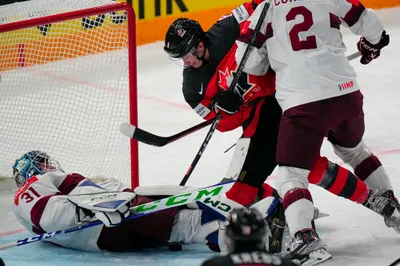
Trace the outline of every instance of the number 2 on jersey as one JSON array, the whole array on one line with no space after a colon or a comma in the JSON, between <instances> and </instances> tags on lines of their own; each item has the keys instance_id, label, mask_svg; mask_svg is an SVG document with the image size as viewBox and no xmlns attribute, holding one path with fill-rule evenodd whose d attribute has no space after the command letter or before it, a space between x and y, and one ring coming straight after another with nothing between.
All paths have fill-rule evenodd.
<instances>
[{"instance_id":1,"label":"number 2 on jersey","mask_svg":"<svg viewBox=\"0 0 400 266\"><path fill-rule=\"evenodd\" d=\"M299 33L303 31L307 31L311 28L314 23L312 15L312 12L303 6L299 6L291 9L286 16L286 21L291 21L295 19L297 15L302 15L304 19L303 23L295 24L289 33L289 35L293 51L297 51L307 49L313 49L317 48L316 37L312 35L313 36L307 36L306 40L300 40Z\"/></svg>"},{"instance_id":2,"label":"number 2 on jersey","mask_svg":"<svg viewBox=\"0 0 400 266\"><path fill-rule=\"evenodd\" d=\"M296 16L301 15L304 19L302 23L295 24L289 33L290 40L293 51L297 51L309 49L316 49L317 47L316 36L313 35L307 36L305 40L300 40L299 33L308 31L314 23L312 13L310 10L303 6L298 6L290 9L290 10L286 16L286 21L290 21L295 20ZM331 28L336 28L334 25L340 20L332 14L328 14L330 15Z\"/></svg>"}]
</instances>

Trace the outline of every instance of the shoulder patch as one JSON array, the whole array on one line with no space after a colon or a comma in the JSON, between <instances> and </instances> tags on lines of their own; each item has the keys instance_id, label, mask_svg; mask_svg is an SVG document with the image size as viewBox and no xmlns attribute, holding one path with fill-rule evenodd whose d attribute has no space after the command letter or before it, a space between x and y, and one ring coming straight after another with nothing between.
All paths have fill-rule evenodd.
<instances>
[{"instance_id":1,"label":"shoulder patch","mask_svg":"<svg viewBox=\"0 0 400 266\"><path fill-rule=\"evenodd\" d=\"M235 8L232 12L233 16L234 16L238 23L240 23L248 19L250 15L249 14L247 10L244 5L240 5L239 7Z\"/></svg>"}]
</instances>

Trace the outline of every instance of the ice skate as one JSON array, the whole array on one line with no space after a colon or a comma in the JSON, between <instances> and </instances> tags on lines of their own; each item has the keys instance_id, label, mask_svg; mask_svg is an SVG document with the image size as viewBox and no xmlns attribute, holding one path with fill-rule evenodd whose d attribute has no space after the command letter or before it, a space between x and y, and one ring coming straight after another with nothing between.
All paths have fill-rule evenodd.
<instances>
[{"instance_id":1,"label":"ice skate","mask_svg":"<svg viewBox=\"0 0 400 266\"><path fill-rule=\"evenodd\" d=\"M320 239L314 230L310 229L307 229L302 231L298 231L294 236L291 243L290 253L286 257L304 266L309 266L318 264L323 262L333 257L326 251L327 247L325 243Z\"/></svg>"},{"instance_id":2,"label":"ice skate","mask_svg":"<svg viewBox=\"0 0 400 266\"><path fill-rule=\"evenodd\" d=\"M362 205L379 214L385 218L390 218L394 212L398 204L393 198L388 191L384 193L381 195L376 191L370 191L367 201Z\"/></svg>"},{"instance_id":3,"label":"ice skate","mask_svg":"<svg viewBox=\"0 0 400 266\"><path fill-rule=\"evenodd\" d=\"M283 206L280 204L274 211L272 214L267 217L267 221L270 228L271 235L269 242L269 252L274 254L275 253L280 253L283 255L290 253L290 241L289 230L286 223ZM312 227L317 235L314 221L319 218L330 216L328 214L320 212L318 208L314 207L314 217L312 223Z\"/></svg>"},{"instance_id":4,"label":"ice skate","mask_svg":"<svg viewBox=\"0 0 400 266\"><path fill-rule=\"evenodd\" d=\"M282 253L283 236L285 228L285 226L287 231L287 226L286 224L283 205L279 204L277 208L274 210L272 214L267 217L267 222L270 228L271 235L269 240L269 244L268 251L273 254L276 253Z\"/></svg>"},{"instance_id":5,"label":"ice skate","mask_svg":"<svg viewBox=\"0 0 400 266\"><path fill-rule=\"evenodd\" d=\"M394 195L393 190L389 190L381 194L381 196L390 200L390 210L393 210L391 214L384 217L385 224L389 227L393 227L396 232L400 234L400 205L398 200Z\"/></svg>"}]
</instances>

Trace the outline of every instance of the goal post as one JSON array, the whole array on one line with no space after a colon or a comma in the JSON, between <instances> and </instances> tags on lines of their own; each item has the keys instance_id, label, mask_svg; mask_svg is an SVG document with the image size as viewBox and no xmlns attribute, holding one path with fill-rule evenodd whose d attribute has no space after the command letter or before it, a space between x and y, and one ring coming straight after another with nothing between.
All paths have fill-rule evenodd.
<instances>
[{"instance_id":1,"label":"goal post","mask_svg":"<svg viewBox=\"0 0 400 266\"><path fill-rule=\"evenodd\" d=\"M133 187L138 186L138 146L137 142L122 135L118 129L120 124L127 121L137 126L137 81L135 15L131 5L110 0L30 0L0 7L0 177L11 178L13 162L25 153L32 150L43 150L59 161L62 168L67 172L78 172L88 177L98 177L115 178Z\"/></svg>"}]
</instances>

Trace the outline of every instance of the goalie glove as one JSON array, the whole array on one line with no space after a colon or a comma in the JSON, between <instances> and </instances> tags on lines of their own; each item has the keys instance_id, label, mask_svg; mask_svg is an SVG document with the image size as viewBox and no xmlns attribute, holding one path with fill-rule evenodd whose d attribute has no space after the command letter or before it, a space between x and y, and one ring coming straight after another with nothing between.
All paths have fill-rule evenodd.
<instances>
[{"instance_id":1,"label":"goalie glove","mask_svg":"<svg viewBox=\"0 0 400 266\"><path fill-rule=\"evenodd\" d=\"M90 222L96 219L100 220L106 227L113 227L118 225L119 224L126 218L130 215L129 208L127 205L123 205L118 209L112 212L106 212L89 210L84 208L82 208L76 205L76 213L75 220L76 218L76 223L83 223Z\"/></svg>"},{"instance_id":2,"label":"goalie glove","mask_svg":"<svg viewBox=\"0 0 400 266\"><path fill-rule=\"evenodd\" d=\"M120 208L113 212L97 212L95 213L95 217L99 220L103 222L106 227L111 227L115 226L119 224L126 218L130 215L129 209L127 205L122 205Z\"/></svg>"},{"instance_id":3,"label":"goalie glove","mask_svg":"<svg viewBox=\"0 0 400 266\"><path fill-rule=\"evenodd\" d=\"M83 180L78 186L73 189L67 197L69 201L76 206L76 219L77 223L84 222L88 222L92 221L94 217L103 222L105 226L110 227L115 226L122 222L130 214L129 209L130 202L135 198L136 194L131 192L108 191L87 180Z\"/></svg>"}]
</instances>

